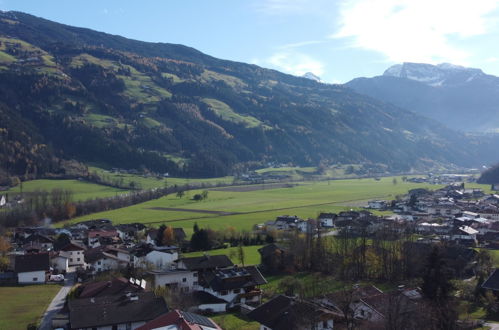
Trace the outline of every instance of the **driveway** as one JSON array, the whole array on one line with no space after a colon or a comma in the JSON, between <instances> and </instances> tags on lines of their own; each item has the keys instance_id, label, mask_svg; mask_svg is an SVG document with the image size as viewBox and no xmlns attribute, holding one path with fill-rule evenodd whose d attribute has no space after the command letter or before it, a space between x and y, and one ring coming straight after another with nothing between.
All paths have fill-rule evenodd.
<instances>
[{"instance_id":1,"label":"driveway","mask_svg":"<svg viewBox=\"0 0 499 330\"><path fill-rule=\"evenodd\" d=\"M499 323L491 323L488 322L484 323L484 325L490 327L491 330L499 330Z\"/></svg>"},{"instance_id":2,"label":"driveway","mask_svg":"<svg viewBox=\"0 0 499 330\"><path fill-rule=\"evenodd\" d=\"M53 299L49 305L43 317L40 325L39 330L52 330L52 320L55 315L61 310L64 305L65 299L68 294L73 286L75 281L75 273L68 273L66 277L64 285Z\"/></svg>"}]
</instances>

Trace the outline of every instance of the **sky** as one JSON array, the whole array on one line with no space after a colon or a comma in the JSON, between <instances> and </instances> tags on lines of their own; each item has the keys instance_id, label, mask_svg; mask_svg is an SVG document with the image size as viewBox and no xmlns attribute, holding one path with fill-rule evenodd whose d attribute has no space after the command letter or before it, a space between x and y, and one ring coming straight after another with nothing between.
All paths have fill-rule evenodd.
<instances>
[{"instance_id":1,"label":"sky","mask_svg":"<svg viewBox=\"0 0 499 330\"><path fill-rule=\"evenodd\" d=\"M183 44L219 58L250 63L296 75L312 72L328 83L343 83L357 77L369 77L380 75L391 65L404 62L430 63L435 64L445 62L482 69L486 73L499 76L499 0L252 0L145 0L141 1L113 0L88 0L82 1L60 0L0 0L0 9L21 11L65 24L83 27L145 41Z\"/></svg>"}]
</instances>

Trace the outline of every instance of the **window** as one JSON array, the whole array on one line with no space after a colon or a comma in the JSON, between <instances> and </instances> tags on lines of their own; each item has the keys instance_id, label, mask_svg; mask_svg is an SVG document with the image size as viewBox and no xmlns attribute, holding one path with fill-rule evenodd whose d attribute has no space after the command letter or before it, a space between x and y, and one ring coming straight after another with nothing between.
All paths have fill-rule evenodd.
<instances>
[{"instance_id":1,"label":"window","mask_svg":"<svg viewBox=\"0 0 499 330\"><path fill-rule=\"evenodd\" d=\"M184 278L183 277L182 282L186 282L187 280L188 279Z\"/></svg>"},{"instance_id":2,"label":"window","mask_svg":"<svg viewBox=\"0 0 499 330\"><path fill-rule=\"evenodd\" d=\"M327 321L323 321L323 328L328 328L328 322Z\"/></svg>"},{"instance_id":3,"label":"window","mask_svg":"<svg viewBox=\"0 0 499 330\"><path fill-rule=\"evenodd\" d=\"M199 282L195 281L194 280L193 285L198 285L198 283Z\"/></svg>"},{"instance_id":4,"label":"window","mask_svg":"<svg viewBox=\"0 0 499 330\"><path fill-rule=\"evenodd\" d=\"M39 278L35 277L33 278L33 282L35 282L39 280L37 279Z\"/></svg>"},{"instance_id":5,"label":"window","mask_svg":"<svg viewBox=\"0 0 499 330\"><path fill-rule=\"evenodd\" d=\"M101 261L98 261L98 265L101 265Z\"/></svg>"},{"instance_id":6,"label":"window","mask_svg":"<svg viewBox=\"0 0 499 330\"><path fill-rule=\"evenodd\" d=\"M193 277L197 277L198 275L198 274L196 271L194 274L193 272Z\"/></svg>"},{"instance_id":7,"label":"window","mask_svg":"<svg viewBox=\"0 0 499 330\"><path fill-rule=\"evenodd\" d=\"M233 292L236 293L236 294L241 292L241 290L239 289L234 289Z\"/></svg>"},{"instance_id":8,"label":"window","mask_svg":"<svg viewBox=\"0 0 499 330\"><path fill-rule=\"evenodd\" d=\"M78 263L80 260L80 258L77 258Z\"/></svg>"},{"instance_id":9,"label":"window","mask_svg":"<svg viewBox=\"0 0 499 330\"><path fill-rule=\"evenodd\" d=\"M228 294L228 291L227 290L223 290L222 292L221 290L221 295L223 296Z\"/></svg>"},{"instance_id":10,"label":"window","mask_svg":"<svg viewBox=\"0 0 499 330\"><path fill-rule=\"evenodd\" d=\"M70 258L69 261L72 262L73 262L73 258Z\"/></svg>"}]
</instances>

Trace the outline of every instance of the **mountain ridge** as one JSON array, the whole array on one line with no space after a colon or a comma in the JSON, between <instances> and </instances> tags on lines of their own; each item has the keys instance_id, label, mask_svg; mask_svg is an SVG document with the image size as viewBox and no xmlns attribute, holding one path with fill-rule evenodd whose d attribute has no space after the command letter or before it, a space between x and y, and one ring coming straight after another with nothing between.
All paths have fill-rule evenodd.
<instances>
[{"instance_id":1,"label":"mountain ridge","mask_svg":"<svg viewBox=\"0 0 499 330\"><path fill-rule=\"evenodd\" d=\"M499 77L486 74L482 70L443 64L437 66L429 64L411 63L406 63L393 66L387 69L383 75L370 78L356 78L345 84L359 93L373 97L385 102L388 102L405 109L438 121L452 129L468 132L499 132Z\"/></svg>"},{"instance_id":2,"label":"mountain ridge","mask_svg":"<svg viewBox=\"0 0 499 330\"><path fill-rule=\"evenodd\" d=\"M50 173L64 173L63 162L72 159L115 167L135 168L174 175L203 176L220 176L273 162L313 165L320 163L362 163L379 164L392 171L406 171L449 164L472 167L483 150L463 150L461 146L476 142L412 113L361 95L344 86L325 84L249 64L217 59L186 46L140 42L87 29L71 27L22 13L0 13L0 111L6 120L0 126L0 155L2 166L0 174L34 177ZM24 146L19 156L12 153L16 146ZM488 141L483 145L488 151L493 145L493 141Z\"/></svg>"}]
</instances>

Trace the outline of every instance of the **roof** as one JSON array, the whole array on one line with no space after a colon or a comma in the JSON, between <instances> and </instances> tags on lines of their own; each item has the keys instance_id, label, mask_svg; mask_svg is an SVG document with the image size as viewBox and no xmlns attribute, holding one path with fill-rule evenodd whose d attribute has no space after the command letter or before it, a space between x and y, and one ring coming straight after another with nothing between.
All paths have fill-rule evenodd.
<instances>
[{"instance_id":1,"label":"roof","mask_svg":"<svg viewBox=\"0 0 499 330\"><path fill-rule=\"evenodd\" d=\"M224 300L204 291L193 291L192 295L199 303L200 304L227 304L227 301Z\"/></svg>"},{"instance_id":2,"label":"roof","mask_svg":"<svg viewBox=\"0 0 499 330\"><path fill-rule=\"evenodd\" d=\"M494 271L489 277L482 285L482 288L487 289L493 290L495 291L499 291L499 269L495 269Z\"/></svg>"},{"instance_id":3,"label":"roof","mask_svg":"<svg viewBox=\"0 0 499 330\"><path fill-rule=\"evenodd\" d=\"M206 271L203 275L205 280L209 287L215 291L230 290L243 288L266 284L267 282L261 274L256 266L249 266L247 267L236 267L229 269L222 269Z\"/></svg>"},{"instance_id":4,"label":"roof","mask_svg":"<svg viewBox=\"0 0 499 330\"><path fill-rule=\"evenodd\" d=\"M177 260L177 262L181 262L185 265L186 269L195 271L196 270L210 269L221 268L229 267L234 265L230 259L225 255L217 255L213 256L207 255L198 257L182 258Z\"/></svg>"},{"instance_id":5,"label":"roof","mask_svg":"<svg viewBox=\"0 0 499 330\"><path fill-rule=\"evenodd\" d=\"M131 283L126 279L122 277L114 278L109 281L101 281L82 285L79 289L80 291L79 298L86 298L107 296L119 294L123 294L127 292L141 292L144 290L139 286Z\"/></svg>"},{"instance_id":6,"label":"roof","mask_svg":"<svg viewBox=\"0 0 499 330\"><path fill-rule=\"evenodd\" d=\"M91 230L88 232L88 236L89 238L100 237L114 237L118 236L118 232L115 230Z\"/></svg>"},{"instance_id":7,"label":"roof","mask_svg":"<svg viewBox=\"0 0 499 330\"><path fill-rule=\"evenodd\" d=\"M111 247L105 246L101 246L99 247L87 250L84 254L86 263L94 263L94 262L104 258L114 259L115 260L126 263L127 261L124 260L119 258L115 255L119 252L128 254L128 252L123 250Z\"/></svg>"},{"instance_id":8,"label":"roof","mask_svg":"<svg viewBox=\"0 0 499 330\"><path fill-rule=\"evenodd\" d=\"M287 248L285 248L282 246L275 243L270 243L258 249L258 252L263 256L268 256L275 253L276 250L285 251L287 251Z\"/></svg>"},{"instance_id":9,"label":"roof","mask_svg":"<svg viewBox=\"0 0 499 330\"><path fill-rule=\"evenodd\" d=\"M67 251L76 251L81 250L85 251L87 249L86 246L81 243L71 240L70 243L69 243L60 250Z\"/></svg>"},{"instance_id":10,"label":"roof","mask_svg":"<svg viewBox=\"0 0 499 330\"><path fill-rule=\"evenodd\" d=\"M48 243L53 243L54 241L53 239L49 237L38 233L34 233L26 238L25 241L26 242L31 242Z\"/></svg>"},{"instance_id":11,"label":"roof","mask_svg":"<svg viewBox=\"0 0 499 330\"><path fill-rule=\"evenodd\" d=\"M175 325L177 329L186 330L221 329L212 319L197 314L191 313L186 312L178 310L174 310L166 314L164 314L136 329L139 330L150 330L168 326L171 325Z\"/></svg>"},{"instance_id":12,"label":"roof","mask_svg":"<svg viewBox=\"0 0 499 330\"><path fill-rule=\"evenodd\" d=\"M283 295L279 295L253 310L247 316L265 326L274 330L284 330L301 329L304 322L316 321L333 319L341 317L341 314L322 307L310 302L301 300ZM309 324L307 324L307 328L310 328Z\"/></svg>"},{"instance_id":13,"label":"roof","mask_svg":"<svg viewBox=\"0 0 499 330\"><path fill-rule=\"evenodd\" d=\"M39 254L35 254L19 255L15 257L15 272L17 273L39 271L48 271L50 267L49 264L49 253L41 253Z\"/></svg>"},{"instance_id":14,"label":"roof","mask_svg":"<svg viewBox=\"0 0 499 330\"><path fill-rule=\"evenodd\" d=\"M157 297L151 292L142 292L134 294L137 299L132 299L126 295L114 295L101 297L77 299L70 300L68 304L71 329L88 328L115 325L119 324L145 321L146 322L154 319L168 311L166 303L162 297Z\"/></svg>"}]
</instances>

